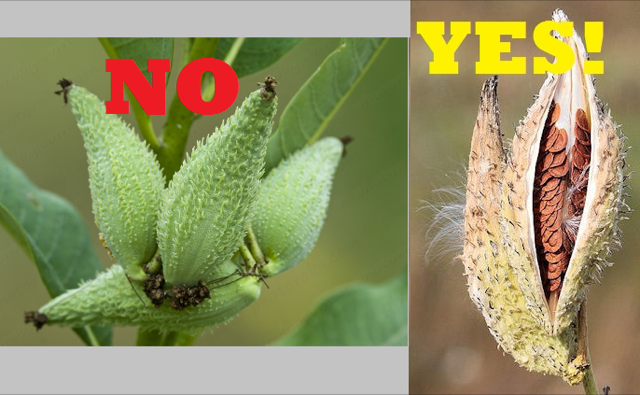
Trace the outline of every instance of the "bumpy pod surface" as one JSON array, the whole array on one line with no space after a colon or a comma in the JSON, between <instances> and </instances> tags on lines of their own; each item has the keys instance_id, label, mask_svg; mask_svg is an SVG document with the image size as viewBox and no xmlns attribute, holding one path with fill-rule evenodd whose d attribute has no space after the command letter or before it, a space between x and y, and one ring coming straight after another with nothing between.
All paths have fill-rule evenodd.
<instances>
[{"instance_id":1,"label":"bumpy pod surface","mask_svg":"<svg viewBox=\"0 0 640 395\"><path fill-rule=\"evenodd\" d=\"M116 115L106 113L105 104L84 88L73 85L69 88L68 97L84 139L88 157L92 205L96 223L102 234L103 241L117 262L124 267L126 273L132 278L141 279L146 276L141 266L149 261L157 250L156 234L157 212L164 189L164 177L155 156L126 123Z\"/></svg>"},{"instance_id":2,"label":"bumpy pod surface","mask_svg":"<svg viewBox=\"0 0 640 395\"><path fill-rule=\"evenodd\" d=\"M199 328L207 327L228 321L253 302L259 298L261 287L260 280L255 277L245 277L228 285L218 288L211 287L211 299L207 299L195 308L189 308L179 311L172 309L167 301L159 308L152 307L144 296L142 282L133 282L133 286L146 302L149 307L145 307L132 288L121 266L115 264L107 271L99 274L97 278L63 294L53 299L38 311L47 315L47 324L54 325L77 327L88 325L109 326L140 326L144 329L162 331L182 331L195 334ZM221 263L207 280L212 280L232 274L238 268L231 261ZM239 278L234 275L225 282L230 282Z\"/></svg>"},{"instance_id":3,"label":"bumpy pod surface","mask_svg":"<svg viewBox=\"0 0 640 395\"><path fill-rule=\"evenodd\" d=\"M272 128L272 120L276 112L277 97L267 100L259 89L251 94L228 120L214 133L207 137L205 144L200 142L172 180L161 203L158 225L158 241L166 281L173 285L184 284L191 286L209 275L218 265L230 259L242 242L251 221L260 186L260 179L264 171L266 144Z\"/></svg>"},{"instance_id":4,"label":"bumpy pod surface","mask_svg":"<svg viewBox=\"0 0 640 395\"><path fill-rule=\"evenodd\" d=\"M586 287L595 281L606 265L605 257L618 242L617 220L625 205L622 199L624 153L622 147L622 138L609 114L597 97L592 77L583 74L582 66L587 55L580 37L574 32L573 37L562 38L574 51L576 59L573 69L561 75L549 75L518 128L510 149L504 149L500 130L496 78L488 79L483 88L478 116L473 134L466 191L464 261L470 296L483 314L488 327L499 345L521 365L531 370L559 376L572 385L582 381L588 360L580 344L584 339L580 334L584 329L578 313L586 296ZM553 16L554 21L567 21L566 15L557 9Z\"/></svg>"},{"instance_id":5,"label":"bumpy pod surface","mask_svg":"<svg viewBox=\"0 0 640 395\"><path fill-rule=\"evenodd\" d=\"M252 226L260 246L270 262L260 270L262 274L272 276L296 266L310 252L317 240L324 221L329 203L333 178L341 158L343 144L337 138L329 137L299 151L280 163L265 179L262 186Z\"/></svg>"}]
</instances>

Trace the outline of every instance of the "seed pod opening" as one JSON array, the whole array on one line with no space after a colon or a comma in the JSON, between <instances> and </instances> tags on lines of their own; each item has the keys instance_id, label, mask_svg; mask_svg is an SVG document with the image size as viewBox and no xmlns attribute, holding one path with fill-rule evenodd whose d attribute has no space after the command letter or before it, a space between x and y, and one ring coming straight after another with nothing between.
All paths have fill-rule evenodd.
<instances>
[{"instance_id":1,"label":"seed pod opening","mask_svg":"<svg viewBox=\"0 0 640 395\"><path fill-rule=\"evenodd\" d=\"M527 158L514 165L515 172L508 178L520 195L524 194L527 219L518 217L528 229L528 251L532 252L532 261L538 275L540 286L548 307L548 321L552 324L553 332L563 331L575 318L580 302L585 296L585 285L592 282L605 264L603 259L609 252L609 245L615 242L615 218L619 205L623 176L621 143L614 123L597 97L592 76L584 74L583 66L588 57L581 39L575 31L571 37L557 37L571 47L575 56L573 68L560 75L549 75L539 94L539 98L518 130L513 146L513 163L520 156ZM569 19L560 9L553 12L553 21L566 23Z\"/></svg>"},{"instance_id":2,"label":"seed pod opening","mask_svg":"<svg viewBox=\"0 0 640 395\"><path fill-rule=\"evenodd\" d=\"M147 276L141 267L152 258L157 249L156 232L157 212L164 189L164 177L155 156L126 123L116 115L106 113L105 105L94 95L84 88L73 85L68 81L62 80L63 92L70 102L80 130L84 139L88 158L92 206L97 226L101 230L100 238L111 255L125 270L130 277L140 280Z\"/></svg>"}]
</instances>

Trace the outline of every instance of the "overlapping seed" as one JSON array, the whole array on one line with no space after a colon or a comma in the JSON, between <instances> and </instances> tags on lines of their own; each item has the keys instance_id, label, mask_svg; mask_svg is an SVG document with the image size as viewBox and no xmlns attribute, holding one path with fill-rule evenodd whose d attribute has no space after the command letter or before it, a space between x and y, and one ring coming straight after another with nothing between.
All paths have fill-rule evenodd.
<instances>
[{"instance_id":1,"label":"overlapping seed","mask_svg":"<svg viewBox=\"0 0 640 395\"><path fill-rule=\"evenodd\" d=\"M563 220L563 208L567 194L570 166L567 150L568 136L566 130L555 126L560 114L560 105L552 103L542 136L536 170L533 200L535 234L538 260L540 267L543 283L546 294L560 289L563 274L566 270L572 248L568 242Z\"/></svg>"},{"instance_id":2,"label":"overlapping seed","mask_svg":"<svg viewBox=\"0 0 640 395\"><path fill-rule=\"evenodd\" d=\"M570 217L578 216L582 214L584 208L588 177L589 173L591 138L589 123L585 111L579 109L576 113L576 123L574 128L575 140L574 144L570 151L571 153L572 163L570 173L571 184L573 185L573 193L569 196L570 203L568 207L568 213Z\"/></svg>"},{"instance_id":3,"label":"overlapping seed","mask_svg":"<svg viewBox=\"0 0 640 395\"><path fill-rule=\"evenodd\" d=\"M536 250L544 289L547 297L552 293L559 294L575 241L575 229L571 230L565 224L565 219L580 216L584 208L590 159L590 131L588 119L584 110L580 109L576 112L576 122L574 128L574 143L567 152L569 137L565 129L557 127L556 123L560 114L560 105L552 102L542 135L534 183L533 203Z\"/></svg>"}]
</instances>

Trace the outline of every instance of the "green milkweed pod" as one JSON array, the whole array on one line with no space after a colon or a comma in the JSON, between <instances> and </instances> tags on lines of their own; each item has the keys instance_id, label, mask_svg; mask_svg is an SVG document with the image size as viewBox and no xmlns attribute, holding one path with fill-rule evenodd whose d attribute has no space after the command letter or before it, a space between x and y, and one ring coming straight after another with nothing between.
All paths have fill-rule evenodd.
<instances>
[{"instance_id":1,"label":"green milkweed pod","mask_svg":"<svg viewBox=\"0 0 640 395\"><path fill-rule=\"evenodd\" d=\"M329 202L333 178L343 151L343 144L338 138L329 137L299 151L280 163L264 180L256 209L256 215L252 223L252 228L261 247L269 263L260 270L263 275L272 276L291 268L304 259L314 246L324 222Z\"/></svg>"},{"instance_id":2,"label":"green milkweed pod","mask_svg":"<svg viewBox=\"0 0 640 395\"><path fill-rule=\"evenodd\" d=\"M197 333L198 329L228 321L253 302L260 296L261 285L260 280L252 276L239 278L232 274L237 272L237 266L229 260L217 266L211 274L210 280L230 276L222 286L218 285L211 287L211 299L206 299L195 308L189 308L179 311L171 308L167 302L158 308L145 307L136 293L143 294L143 282L128 282L120 265L114 265L108 270L99 274L97 278L63 294L53 299L37 311L46 315L46 324L53 325L79 327L88 325L107 326L139 326L146 330L167 331L180 331L192 334Z\"/></svg>"},{"instance_id":3,"label":"green milkweed pod","mask_svg":"<svg viewBox=\"0 0 640 395\"><path fill-rule=\"evenodd\" d=\"M101 232L101 239L116 261L121 265L129 276L135 279L142 279L147 276L141 267L152 258L157 249L156 234L157 211L164 188L164 177L155 156L124 121L115 114L106 114L105 105L93 94L84 88L73 85L64 79L60 83L72 106L72 110L83 136L88 157L92 205L96 223Z\"/></svg>"},{"instance_id":4,"label":"green milkweed pod","mask_svg":"<svg viewBox=\"0 0 640 395\"><path fill-rule=\"evenodd\" d=\"M260 179L264 171L266 146L272 127L272 120L276 112L277 98L262 89L251 93L238 110L214 133L207 138L205 143L199 143L172 180L161 203L158 225L158 241L166 281L173 285L184 284L191 286L209 275L218 265L230 259L239 247L250 224L260 187Z\"/></svg>"}]
</instances>

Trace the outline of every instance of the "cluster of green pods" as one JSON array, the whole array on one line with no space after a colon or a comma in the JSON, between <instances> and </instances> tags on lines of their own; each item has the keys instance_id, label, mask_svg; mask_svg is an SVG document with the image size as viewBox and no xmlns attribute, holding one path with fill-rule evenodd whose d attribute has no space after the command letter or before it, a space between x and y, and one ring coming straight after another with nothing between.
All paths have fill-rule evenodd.
<instances>
[{"instance_id":1,"label":"cluster of green pods","mask_svg":"<svg viewBox=\"0 0 640 395\"><path fill-rule=\"evenodd\" d=\"M171 330L195 333L200 328L227 321L258 298L263 278L275 275L298 264L314 246L326 216L332 182L343 151L343 144L336 138L326 138L300 150L282 162L263 179L267 144L271 134L277 103L275 93L260 89L252 92L230 118L196 146L167 186L162 171L154 153L120 117L106 114L104 103L84 88L70 84L64 88L84 139L88 157L92 206L101 239L117 264L94 279L53 299L38 311L46 315L48 324L75 327L89 325L139 326L148 330ZM211 296L188 308L176 309L171 303L157 303L154 309L144 295L148 288L150 273L161 273L164 279L162 295L180 286L188 288L206 282ZM266 258L253 267L247 266L239 251L246 246L248 233Z\"/></svg>"}]
</instances>

